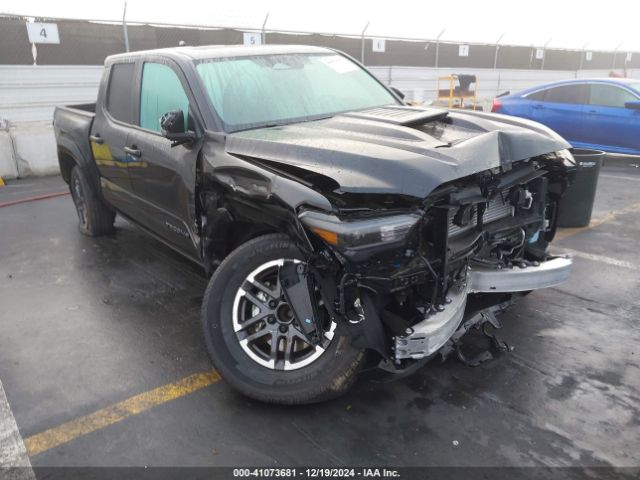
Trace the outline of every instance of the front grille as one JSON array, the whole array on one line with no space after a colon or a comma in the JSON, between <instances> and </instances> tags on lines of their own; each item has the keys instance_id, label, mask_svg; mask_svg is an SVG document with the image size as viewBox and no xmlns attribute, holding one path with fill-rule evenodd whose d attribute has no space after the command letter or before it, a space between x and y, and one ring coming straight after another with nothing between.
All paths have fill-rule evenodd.
<instances>
[{"instance_id":1,"label":"front grille","mask_svg":"<svg viewBox=\"0 0 640 480\"><path fill-rule=\"evenodd\" d=\"M511 204L508 198L509 189L505 189L500 193L494 196L489 202L483 216L483 223L487 224L506 217L513 216L514 212L514 208ZM477 214L472 221L467 225L461 227L453 223L453 218L449 219L448 236L454 236L470 229L474 228L477 224Z\"/></svg>"}]
</instances>

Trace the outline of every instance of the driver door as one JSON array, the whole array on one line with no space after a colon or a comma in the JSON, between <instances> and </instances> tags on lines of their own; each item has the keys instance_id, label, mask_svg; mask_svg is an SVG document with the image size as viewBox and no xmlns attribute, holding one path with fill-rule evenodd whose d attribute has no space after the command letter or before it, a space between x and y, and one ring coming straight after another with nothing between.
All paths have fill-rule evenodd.
<instances>
[{"instance_id":1,"label":"driver door","mask_svg":"<svg viewBox=\"0 0 640 480\"><path fill-rule=\"evenodd\" d=\"M134 193L138 199L137 222L183 253L195 259L199 259L199 247L194 208L195 170L201 142L197 141L192 144L172 147L170 141L161 134L160 119L167 111L182 109L185 120L185 130L195 124L190 106L193 102L188 92L187 84L178 66L165 59L152 60L142 63L138 103L138 126L130 131L125 151L136 160L129 164L129 176Z\"/></svg>"}]
</instances>

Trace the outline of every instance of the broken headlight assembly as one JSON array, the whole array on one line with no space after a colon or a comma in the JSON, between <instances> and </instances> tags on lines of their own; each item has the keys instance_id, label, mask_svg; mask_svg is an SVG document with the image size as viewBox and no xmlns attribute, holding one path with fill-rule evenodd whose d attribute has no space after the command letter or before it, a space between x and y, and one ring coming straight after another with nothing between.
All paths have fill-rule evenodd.
<instances>
[{"instance_id":1,"label":"broken headlight assembly","mask_svg":"<svg viewBox=\"0 0 640 480\"><path fill-rule=\"evenodd\" d=\"M403 243L420 218L419 214L405 214L354 220L342 220L334 215L311 211L303 212L299 217L303 225L326 242L344 252L351 252L356 253L362 250L385 250Z\"/></svg>"},{"instance_id":2,"label":"broken headlight assembly","mask_svg":"<svg viewBox=\"0 0 640 480\"><path fill-rule=\"evenodd\" d=\"M555 158L562 161L563 165L566 167L576 167L576 162L570 150L565 149L559 151L548 154L547 155L548 158Z\"/></svg>"}]
</instances>

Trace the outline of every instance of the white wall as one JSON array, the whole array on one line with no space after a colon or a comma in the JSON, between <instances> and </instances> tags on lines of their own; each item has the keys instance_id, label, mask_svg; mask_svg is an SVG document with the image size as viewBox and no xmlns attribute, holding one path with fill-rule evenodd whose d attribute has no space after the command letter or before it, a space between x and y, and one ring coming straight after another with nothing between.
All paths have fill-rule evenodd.
<instances>
[{"instance_id":1,"label":"white wall","mask_svg":"<svg viewBox=\"0 0 640 480\"><path fill-rule=\"evenodd\" d=\"M51 122L54 107L58 105L88 103L95 101L103 66L14 66L0 65L0 117L8 120L12 124L26 122Z\"/></svg>"},{"instance_id":2,"label":"white wall","mask_svg":"<svg viewBox=\"0 0 640 480\"><path fill-rule=\"evenodd\" d=\"M56 148L51 125L54 107L58 105L75 104L95 102L103 66L11 66L1 65L0 70L0 176L7 178L54 174L58 171Z\"/></svg>"},{"instance_id":3,"label":"white wall","mask_svg":"<svg viewBox=\"0 0 640 480\"><path fill-rule=\"evenodd\" d=\"M59 105L95 102L102 71L102 66L14 66L0 65L0 119L6 119L13 125L26 122L51 122L54 106ZM583 70L579 72L567 71L505 70L481 69L464 69L409 67L370 67L371 71L385 83L397 87L406 94L408 100L434 100L436 96L436 80L438 76L463 73L475 74L478 79L478 97L484 101L490 101L498 94L508 90L513 92L532 86L551 81L581 77L606 77L610 71ZM629 71L632 77L640 78L640 70Z\"/></svg>"},{"instance_id":4,"label":"white wall","mask_svg":"<svg viewBox=\"0 0 640 480\"><path fill-rule=\"evenodd\" d=\"M58 171L57 159L51 124L54 106L95 102L103 66L21 66L0 65L0 176L7 178L21 176L51 174ZM370 67L371 71L386 84L395 86L407 95L406 100L427 101L436 99L436 80L438 76L464 73L475 74L478 79L478 99L485 109L490 108L491 101L498 94L508 90L512 92L549 81L581 77L603 77L608 75L609 71L543 71L521 70L465 69L407 67ZM629 71L630 76L640 79L640 70Z\"/></svg>"},{"instance_id":5,"label":"white wall","mask_svg":"<svg viewBox=\"0 0 640 480\"><path fill-rule=\"evenodd\" d=\"M369 67L373 74L386 84L391 85L401 90L406 95L406 99L420 102L434 100L436 99L437 77L453 74L472 74L477 76L478 100L485 108L490 107L492 101L495 96L506 91L513 93L523 89L547 82L569 79L582 78L607 77L610 70L583 70L578 72L572 71L526 70L462 69L415 67ZM640 79L640 69L627 72L629 76ZM442 84L440 88L448 88L448 85Z\"/></svg>"}]
</instances>

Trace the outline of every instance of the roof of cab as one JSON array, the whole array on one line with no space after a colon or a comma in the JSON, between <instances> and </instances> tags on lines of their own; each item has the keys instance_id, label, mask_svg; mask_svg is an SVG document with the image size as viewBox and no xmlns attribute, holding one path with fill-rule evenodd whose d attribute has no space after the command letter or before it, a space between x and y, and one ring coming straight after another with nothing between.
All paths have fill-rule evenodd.
<instances>
[{"instance_id":1,"label":"roof of cab","mask_svg":"<svg viewBox=\"0 0 640 480\"><path fill-rule=\"evenodd\" d=\"M163 56L177 60L189 59L194 60L213 58L234 57L276 54L307 53L331 53L333 50L321 47L298 45L265 45L255 46L233 45L211 45L209 46L184 46L160 49L148 50L125 53L108 56L105 62L106 64L134 59L147 56Z\"/></svg>"}]
</instances>

